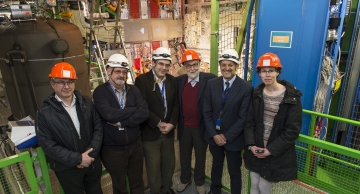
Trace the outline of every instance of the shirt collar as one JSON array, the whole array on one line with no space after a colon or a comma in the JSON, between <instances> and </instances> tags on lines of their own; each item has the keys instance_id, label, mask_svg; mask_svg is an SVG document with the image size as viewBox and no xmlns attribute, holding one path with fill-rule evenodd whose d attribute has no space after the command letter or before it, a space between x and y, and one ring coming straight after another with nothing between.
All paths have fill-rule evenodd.
<instances>
[{"instance_id":1,"label":"shirt collar","mask_svg":"<svg viewBox=\"0 0 360 194\"><path fill-rule=\"evenodd\" d=\"M194 79L190 79L188 76L188 83L192 81L199 82L199 76L198 76Z\"/></svg>"},{"instance_id":2,"label":"shirt collar","mask_svg":"<svg viewBox=\"0 0 360 194\"><path fill-rule=\"evenodd\" d=\"M166 79L166 73L164 76L162 80L160 81L158 77L157 77L155 72L153 69L152 71L154 75L154 79L156 83L160 82L164 82ZM158 81L157 82L157 80L158 80Z\"/></svg>"},{"instance_id":3,"label":"shirt collar","mask_svg":"<svg viewBox=\"0 0 360 194\"><path fill-rule=\"evenodd\" d=\"M114 92L118 92L118 90L116 90L116 89L111 83L109 79L108 82L111 88ZM121 90L122 91L126 90L125 89L125 83L123 87Z\"/></svg>"},{"instance_id":4,"label":"shirt collar","mask_svg":"<svg viewBox=\"0 0 360 194\"><path fill-rule=\"evenodd\" d=\"M232 77L228 82L229 82L229 89L231 87L233 83L237 76L236 75ZM226 81L223 77L223 84L225 88L226 86L225 82L227 82L227 79Z\"/></svg>"},{"instance_id":5,"label":"shirt collar","mask_svg":"<svg viewBox=\"0 0 360 194\"><path fill-rule=\"evenodd\" d=\"M56 94L55 93L55 98L65 106L67 107L71 107L74 106L75 102L76 104L76 97L74 93L73 95L73 99L70 105L71 106L66 105L60 97Z\"/></svg>"}]
</instances>

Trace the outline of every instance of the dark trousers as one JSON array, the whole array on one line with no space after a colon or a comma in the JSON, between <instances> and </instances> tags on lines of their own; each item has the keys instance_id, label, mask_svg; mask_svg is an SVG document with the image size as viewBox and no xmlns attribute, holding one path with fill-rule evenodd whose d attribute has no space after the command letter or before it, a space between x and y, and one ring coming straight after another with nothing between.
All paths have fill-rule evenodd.
<instances>
[{"instance_id":1,"label":"dark trousers","mask_svg":"<svg viewBox=\"0 0 360 194\"><path fill-rule=\"evenodd\" d=\"M211 191L214 193L221 193L222 183L221 184L223 169L223 165L225 156L226 154L228 171L230 176L230 181L231 193L234 194L240 194L241 192L241 187L242 183L241 176L241 168L242 162L241 151L232 151L224 150L226 149L222 146L215 146L209 145L210 151L213 157L213 161L211 175L211 181L212 179L211 187Z\"/></svg>"},{"instance_id":2,"label":"dark trousers","mask_svg":"<svg viewBox=\"0 0 360 194\"><path fill-rule=\"evenodd\" d=\"M199 129L184 127L184 131L179 141L180 149L180 154L181 174L180 179L181 183L185 184L191 181L191 168L192 150L194 147L195 153L195 159L194 180L196 185L199 186L203 185L205 181L205 172L206 150L208 145L206 141L200 136Z\"/></svg>"},{"instance_id":3,"label":"dark trousers","mask_svg":"<svg viewBox=\"0 0 360 194\"><path fill-rule=\"evenodd\" d=\"M104 166L111 176L112 182L113 194L126 194L128 193L126 185L126 176L128 176L130 187L130 194L144 194L143 174L143 151L141 137L128 148L126 149L118 149L111 146L102 146L101 154L101 158Z\"/></svg>"},{"instance_id":4,"label":"dark trousers","mask_svg":"<svg viewBox=\"0 0 360 194\"><path fill-rule=\"evenodd\" d=\"M57 178L61 185L63 189L65 194L77 194L81 193L92 194L100 194L102 193L101 184L101 174L102 168L100 159L98 157L89 167L85 168L74 168L72 169L59 172L55 172Z\"/></svg>"},{"instance_id":5,"label":"dark trousers","mask_svg":"<svg viewBox=\"0 0 360 194\"><path fill-rule=\"evenodd\" d=\"M174 173L175 165L174 141L174 137L168 139L165 135L161 134L158 140L154 141L143 141L143 145L145 158L148 182L150 189L151 194L165 193L171 188L172 184L172 177Z\"/></svg>"}]
</instances>

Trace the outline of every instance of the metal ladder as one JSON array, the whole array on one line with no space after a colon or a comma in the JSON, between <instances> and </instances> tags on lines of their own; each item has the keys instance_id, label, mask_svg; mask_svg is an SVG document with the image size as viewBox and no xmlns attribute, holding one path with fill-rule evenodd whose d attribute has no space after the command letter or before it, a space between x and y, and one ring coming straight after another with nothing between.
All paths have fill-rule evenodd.
<instances>
[{"instance_id":1,"label":"metal ladder","mask_svg":"<svg viewBox=\"0 0 360 194\"><path fill-rule=\"evenodd\" d=\"M99 26L93 26L93 17L94 9L91 3L89 7L90 21L90 25L89 25L85 40L86 42L86 48L89 52L88 57L89 55L88 61L89 73L94 69L99 69L101 75L100 77L92 78L90 79L90 83L98 82L100 81L104 82L108 81L108 75L106 69L106 61L110 56L112 54L119 53L125 55L129 59L131 59L131 52L125 49L125 44L123 40L123 37L120 31L120 27L121 27L119 23L120 19L120 1L118 0L118 8L116 13L115 22L114 26L105 26L108 27L114 27L114 33L113 50L102 51L96 34L93 28L99 28ZM134 84L135 81L135 74L133 70L132 65L130 65L130 69L129 74ZM92 59L95 59L95 62L99 65L96 67L92 67ZM115 48L116 43L119 43L119 48ZM95 88L98 84L94 84ZM94 44L92 43L94 39ZM106 27L104 26L100 26L101 27Z\"/></svg>"}]
</instances>

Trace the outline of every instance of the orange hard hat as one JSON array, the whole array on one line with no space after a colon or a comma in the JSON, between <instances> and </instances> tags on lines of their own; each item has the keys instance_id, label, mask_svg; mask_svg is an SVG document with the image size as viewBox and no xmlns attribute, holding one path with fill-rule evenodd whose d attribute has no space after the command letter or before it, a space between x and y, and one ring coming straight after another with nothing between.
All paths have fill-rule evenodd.
<instances>
[{"instance_id":1,"label":"orange hard hat","mask_svg":"<svg viewBox=\"0 0 360 194\"><path fill-rule=\"evenodd\" d=\"M282 66L279 58L276 54L268 52L269 53L266 53L261 56L260 57L257 64L256 68L269 67L282 68Z\"/></svg>"},{"instance_id":2,"label":"orange hard hat","mask_svg":"<svg viewBox=\"0 0 360 194\"><path fill-rule=\"evenodd\" d=\"M187 50L183 53L182 58L182 63L189 61L196 60L200 60L200 58L197 52L193 50Z\"/></svg>"},{"instance_id":3,"label":"orange hard hat","mask_svg":"<svg viewBox=\"0 0 360 194\"><path fill-rule=\"evenodd\" d=\"M73 66L66 62L60 62L56 64L55 64L52 69L49 75L49 78L54 78L67 79L71 79L75 80L77 79L76 72Z\"/></svg>"}]
</instances>

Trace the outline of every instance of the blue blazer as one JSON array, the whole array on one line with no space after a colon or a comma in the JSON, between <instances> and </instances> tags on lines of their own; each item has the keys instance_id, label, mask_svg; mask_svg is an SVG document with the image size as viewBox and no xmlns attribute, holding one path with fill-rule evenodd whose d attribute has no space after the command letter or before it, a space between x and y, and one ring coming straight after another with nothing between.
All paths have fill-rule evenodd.
<instances>
[{"instance_id":1,"label":"blue blazer","mask_svg":"<svg viewBox=\"0 0 360 194\"><path fill-rule=\"evenodd\" d=\"M203 109L204 93L208 80L209 80L216 77L216 75L209 73L200 72L199 76L198 101L198 109L200 122L199 125L199 132L202 138L204 136L205 126L203 116ZM180 111L179 115L178 124L178 134L177 138L180 140L184 130L184 123L182 107L182 95L185 84L188 80L188 76L185 74L180 76L176 77L178 89L178 98Z\"/></svg>"},{"instance_id":2,"label":"blue blazer","mask_svg":"<svg viewBox=\"0 0 360 194\"><path fill-rule=\"evenodd\" d=\"M233 83L228 97L224 106L223 112L220 119L221 121L220 130L216 130L216 120L219 118L222 102L223 78L222 76L215 79L209 80L206 88L204 102L204 120L206 128L204 136L205 140L211 145L216 146L213 136L219 134L223 134L227 140L226 144L224 146L226 150L231 151L239 151L245 149L244 134L244 126L248 111L248 107L250 103L252 96L253 92L253 88L249 82L245 81L237 76L236 77Z\"/></svg>"}]
</instances>

